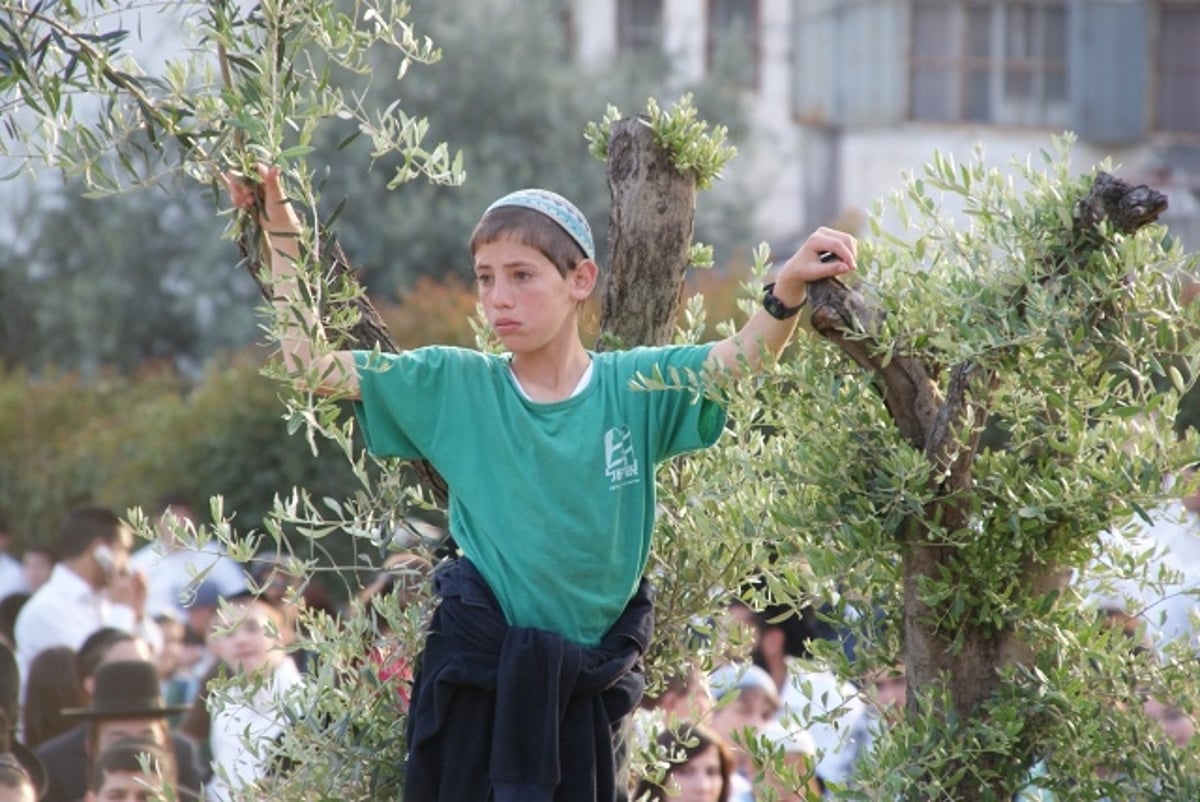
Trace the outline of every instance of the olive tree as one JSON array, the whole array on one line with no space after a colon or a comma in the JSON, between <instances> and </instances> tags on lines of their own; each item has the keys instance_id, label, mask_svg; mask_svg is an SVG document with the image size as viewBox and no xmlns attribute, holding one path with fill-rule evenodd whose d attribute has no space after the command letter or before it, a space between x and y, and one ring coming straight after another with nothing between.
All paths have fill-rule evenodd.
<instances>
[{"instance_id":1,"label":"olive tree","mask_svg":"<svg viewBox=\"0 0 1200 802\"><path fill-rule=\"evenodd\" d=\"M903 661L911 684L905 720L884 734L845 795L868 799L1009 799L1029 786L1092 798L1197 798L1196 759L1154 734L1139 712L1143 693L1194 703L1193 654L1171 647L1152 658L1102 627L1071 582L1072 569L1090 564L1103 530L1122 527L1162 498L1164 477L1193 457L1195 442L1176 438L1170 425L1179 395L1191 385L1197 355L1171 276L1188 262L1154 222L1166 199L1145 187L1128 186L1102 165L1073 171L1066 139L1032 162L1001 171L937 156L892 202L887 229L882 205L859 253L860 274L852 284L829 280L810 287L810 332L764 375L713 384L730 409L730 425L719 448L665 465L659 476L661 511L649 572L659 584L659 633L650 664L652 678L712 659L712 620L751 577L750 603L831 604L826 615L858 637L853 662L828 643L813 650L846 677ZM0 48L7 65L0 91L38 124L7 133L101 192L147 182L164 169L180 170L215 188L218 173L264 159L286 165L289 192L308 213L302 240L303 302L320 310L333 345L394 348L333 235L340 208L320 218L314 131L330 127L368 138L392 166L394 183L459 181L462 165L447 146L424 143L425 121L405 115L402 104L369 108L329 76L338 71L370 78L379 47L391 51L399 79L413 65L436 60L436 46L406 23L402 5L387 3L264 3L248 11L224 1L197 6L195 57L146 76L122 59L127 30L71 5L5 3ZM588 129L594 152L606 160L612 200L601 348L728 333L735 322L708 323L698 298L680 306L683 272L706 255L691 243L696 192L718 176L731 155L720 129L710 130L685 102L630 118L614 110ZM277 799L400 797L404 746L395 689L363 658L374 638L366 616L335 621L312 615L304 645L319 655L305 696L286 705L291 730L273 749L290 769L268 783ZM315 498L303 488L284 489L261 532L235 532L217 508L215 532L244 556L294 526L309 539L352 538L363 566L375 566L396 547L438 550L409 524L409 515L441 506L446 488L426 465L415 483L401 465L384 462L371 472L344 406L289 389L284 394L289 426L318 449L340 450L360 478L362 488L347 498ZM431 598L386 599L379 611L408 655L416 654ZM261 255L252 221L231 216L229 229L256 278ZM84 119L71 95L100 98L99 115ZM646 377L641 392L669 390L673 377ZM770 256L758 250L754 281L766 276ZM940 197L957 199L966 220L944 211ZM746 286L745 312L757 302L757 286ZM779 762L766 748L754 748L758 761ZM314 567L297 558L291 568L302 575Z\"/></svg>"}]
</instances>

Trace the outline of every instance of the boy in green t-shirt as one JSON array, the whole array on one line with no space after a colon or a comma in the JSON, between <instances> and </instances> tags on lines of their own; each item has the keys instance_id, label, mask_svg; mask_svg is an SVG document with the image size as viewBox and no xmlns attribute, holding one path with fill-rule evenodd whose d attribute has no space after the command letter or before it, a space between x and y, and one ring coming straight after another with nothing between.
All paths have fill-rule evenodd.
<instances>
[{"instance_id":1,"label":"boy in green t-shirt","mask_svg":"<svg viewBox=\"0 0 1200 802\"><path fill-rule=\"evenodd\" d=\"M433 346L396 354L343 351L315 355L306 332L321 331L314 315L285 331L281 344L285 365L299 376L322 376L319 391L353 397L368 448L376 455L427 459L448 483L450 531L463 557L439 572L435 587L441 598L413 690L406 800L613 799L617 793L610 743L600 733L616 730L641 691L637 661L650 635L650 595L641 580L654 524L654 466L674 455L713 444L724 424L721 406L688 392L639 392L629 385L639 375L697 375L708 369L757 369L765 355L777 356L794 330L808 282L853 270L856 240L845 232L819 228L785 264L765 290L763 306L734 336L710 345L657 347L596 354L583 347L577 314L600 278L590 226L577 208L555 193L527 188L502 197L486 210L469 241L480 305L507 354L490 355L467 349ZM273 291L281 319L294 320L288 301L298 296L296 273L298 219L284 196L277 169L261 166L260 222L268 240ZM243 181L229 181L232 203L246 211L256 207L255 189ZM532 691L539 698L505 701Z\"/></svg>"}]
</instances>

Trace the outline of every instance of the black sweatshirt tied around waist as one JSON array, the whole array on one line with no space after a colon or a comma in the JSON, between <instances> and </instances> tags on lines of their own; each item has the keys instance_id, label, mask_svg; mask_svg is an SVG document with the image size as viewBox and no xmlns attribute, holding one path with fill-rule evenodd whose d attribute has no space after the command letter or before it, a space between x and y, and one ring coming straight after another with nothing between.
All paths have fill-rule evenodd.
<instances>
[{"instance_id":1,"label":"black sweatshirt tied around waist","mask_svg":"<svg viewBox=\"0 0 1200 802\"><path fill-rule=\"evenodd\" d=\"M645 580L597 648L584 648L546 630L509 626L490 588L470 561L461 559L442 567L434 577L434 590L442 598L434 616L414 684L408 723L409 750L405 802L611 802L618 797L614 743L622 719L637 706L645 687L640 662L653 633L653 593Z\"/></svg>"}]
</instances>

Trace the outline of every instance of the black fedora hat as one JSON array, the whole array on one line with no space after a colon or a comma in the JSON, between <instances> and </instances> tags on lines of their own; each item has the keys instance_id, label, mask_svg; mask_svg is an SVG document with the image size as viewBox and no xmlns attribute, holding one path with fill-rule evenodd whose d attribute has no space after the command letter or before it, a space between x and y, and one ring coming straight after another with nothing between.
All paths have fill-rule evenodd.
<instances>
[{"instance_id":1,"label":"black fedora hat","mask_svg":"<svg viewBox=\"0 0 1200 802\"><path fill-rule=\"evenodd\" d=\"M133 719L140 718L155 718L188 710L188 705L167 705L162 695L157 670L153 663L145 660L126 660L104 663L94 673L94 689L91 706L83 708L64 708L61 712L65 717L92 719L115 718Z\"/></svg>"},{"instance_id":2,"label":"black fedora hat","mask_svg":"<svg viewBox=\"0 0 1200 802\"><path fill-rule=\"evenodd\" d=\"M39 799L44 795L47 789L47 779L44 767L34 753L16 740L15 732L19 718L20 678L19 671L14 654L8 645L0 641L0 716L4 717L0 725L0 746L4 747L3 751L13 756L29 776L33 783Z\"/></svg>"}]
</instances>

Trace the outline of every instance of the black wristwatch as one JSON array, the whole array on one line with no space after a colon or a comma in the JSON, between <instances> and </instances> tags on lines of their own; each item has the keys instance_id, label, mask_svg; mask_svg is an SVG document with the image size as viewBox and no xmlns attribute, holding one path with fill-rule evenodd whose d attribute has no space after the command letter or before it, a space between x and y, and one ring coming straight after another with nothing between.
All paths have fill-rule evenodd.
<instances>
[{"instance_id":1,"label":"black wristwatch","mask_svg":"<svg viewBox=\"0 0 1200 802\"><path fill-rule=\"evenodd\" d=\"M804 306L805 300L795 307L787 307L773 292L775 282L764 285L764 292L762 300L762 306L772 317L778 320L787 320L799 313Z\"/></svg>"}]
</instances>

